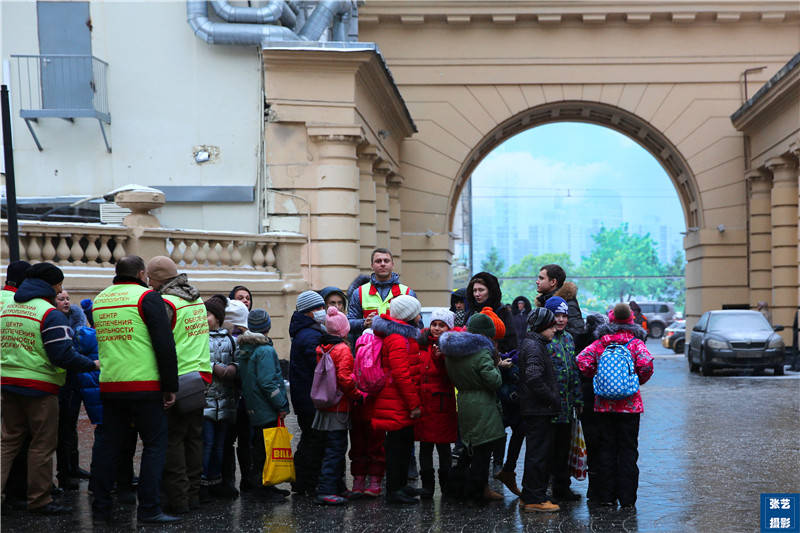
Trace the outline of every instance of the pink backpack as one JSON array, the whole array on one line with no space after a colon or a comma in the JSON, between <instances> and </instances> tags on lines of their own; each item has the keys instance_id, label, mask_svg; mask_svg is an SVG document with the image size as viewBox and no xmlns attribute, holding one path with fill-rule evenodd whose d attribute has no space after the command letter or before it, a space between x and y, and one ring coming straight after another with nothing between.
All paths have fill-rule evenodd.
<instances>
[{"instance_id":1,"label":"pink backpack","mask_svg":"<svg viewBox=\"0 0 800 533\"><path fill-rule=\"evenodd\" d=\"M375 336L371 329L367 329L356 341L356 352L354 373L358 389L367 394L371 395L379 393L386 383L386 376L381 364L381 352L383 343L381 338Z\"/></svg>"},{"instance_id":2,"label":"pink backpack","mask_svg":"<svg viewBox=\"0 0 800 533\"><path fill-rule=\"evenodd\" d=\"M317 409L322 409L332 407L338 404L344 394L338 388L336 377L336 369L329 351L325 351L320 358L315 368L311 391L311 396L312 402Z\"/></svg>"}]
</instances>

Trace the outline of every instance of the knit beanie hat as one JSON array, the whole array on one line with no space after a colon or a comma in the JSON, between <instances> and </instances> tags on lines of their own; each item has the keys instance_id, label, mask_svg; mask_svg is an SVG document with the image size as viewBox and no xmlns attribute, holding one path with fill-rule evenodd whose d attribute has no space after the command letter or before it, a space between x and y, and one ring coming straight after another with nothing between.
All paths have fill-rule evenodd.
<instances>
[{"instance_id":1,"label":"knit beanie hat","mask_svg":"<svg viewBox=\"0 0 800 533\"><path fill-rule=\"evenodd\" d=\"M505 325L495 312L489 307L484 307L480 313L489 316L493 323L495 328L495 332L494 339L499 340L504 338L506 334L506 330Z\"/></svg>"},{"instance_id":2,"label":"knit beanie hat","mask_svg":"<svg viewBox=\"0 0 800 533\"><path fill-rule=\"evenodd\" d=\"M155 280L162 281L170 280L178 275L177 267L175 263L171 258L164 256L156 256L147 263L146 270L147 276Z\"/></svg>"},{"instance_id":3,"label":"knit beanie hat","mask_svg":"<svg viewBox=\"0 0 800 533\"><path fill-rule=\"evenodd\" d=\"M25 274L26 279L41 279L51 286L59 284L64 280L64 276L62 270L51 263L45 262L41 262L30 267Z\"/></svg>"},{"instance_id":4,"label":"knit beanie hat","mask_svg":"<svg viewBox=\"0 0 800 533\"><path fill-rule=\"evenodd\" d=\"M548 308L536 307L529 313L527 321L529 329L537 333L539 333L551 326L555 321L555 316Z\"/></svg>"},{"instance_id":5,"label":"knit beanie hat","mask_svg":"<svg viewBox=\"0 0 800 533\"><path fill-rule=\"evenodd\" d=\"M226 302L221 300L216 297L212 297L204 302L207 312L212 314L217 320L220 326L222 325L225 320L225 314Z\"/></svg>"},{"instance_id":6,"label":"knit beanie hat","mask_svg":"<svg viewBox=\"0 0 800 533\"><path fill-rule=\"evenodd\" d=\"M496 331L494 323L488 315L482 313L478 313L469 318L467 325L467 331L471 333L483 335L490 339L494 339Z\"/></svg>"},{"instance_id":7,"label":"knit beanie hat","mask_svg":"<svg viewBox=\"0 0 800 533\"><path fill-rule=\"evenodd\" d=\"M229 300L225 309L225 313L224 322L230 322L232 325L247 328L248 326L248 310L243 302L236 300Z\"/></svg>"},{"instance_id":8,"label":"knit beanie hat","mask_svg":"<svg viewBox=\"0 0 800 533\"><path fill-rule=\"evenodd\" d=\"M271 327L271 320L269 315L264 309L258 308L249 312L247 320L247 326L250 331L264 334L268 333Z\"/></svg>"},{"instance_id":9,"label":"knit beanie hat","mask_svg":"<svg viewBox=\"0 0 800 533\"><path fill-rule=\"evenodd\" d=\"M321 307L324 308L325 304L324 300L320 294L315 291L309 290L303 292L297 297L296 308L296 312L304 313L310 310Z\"/></svg>"},{"instance_id":10,"label":"knit beanie hat","mask_svg":"<svg viewBox=\"0 0 800 533\"><path fill-rule=\"evenodd\" d=\"M432 312L430 318L431 323L435 320L439 320L443 322L447 325L449 329L453 329L455 320L455 314L448 309L444 308L435 308Z\"/></svg>"},{"instance_id":11,"label":"knit beanie hat","mask_svg":"<svg viewBox=\"0 0 800 533\"><path fill-rule=\"evenodd\" d=\"M554 314L568 314L568 306L566 300L558 296L554 296L547 299L544 307L550 310Z\"/></svg>"},{"instance_id":12,"label":"knit beanie hat","mask_svg":"<svg viewBox=\"0 0 800 533\"><path fill-rule=\"evenodd\" d=\"M397 319L405 321L409 321L417 317L421 312L421 304L417 299L409 295L401 295L392 299L390 303L390 316Z\"/></svg>"},{"instance_id":13,"label":"knit beanie hat","mask_svg":"<svg viewBox=\"0 0 800 533\"><path fill-rule=\"evenodd\" d=\"M614 309L609 313L609 320L614 323L623 324L633 324L634 318L630 308L628 304L622 302L615 305Z\"/></svg>"},{"instance_id":14,"label":"knit beanie hat","mask_svg":"<svg viewBox=\"0 0 800 533\"><path fill-rule=\"evenodd\" d=\"M6 270L6 283L13 286L18 287L25 278L27 270L31 267L31 264L26 261L19 260L9 263Z\"/></svg>"},{"instance_id":15,"label":"knit beanie hat","mask_svg":"<svg viewBox=\"0 0 800 533\"><path fill-rule=\"evenodd\" d=\"M347 318L343 313L339 312L337 308L331 305L327 310L327 315L325 325L326 331L332 335L344 338L348 335L350 328L349 320Z\"/></svg>"}]
</instances>

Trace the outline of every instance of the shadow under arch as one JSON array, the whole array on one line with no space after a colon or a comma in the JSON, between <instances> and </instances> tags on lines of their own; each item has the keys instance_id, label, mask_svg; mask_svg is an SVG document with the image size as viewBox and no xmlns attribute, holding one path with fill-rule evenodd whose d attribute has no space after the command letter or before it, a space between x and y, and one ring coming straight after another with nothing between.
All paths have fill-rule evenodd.
<instances>
[{"instance_id":1,"label":"shadow under arch","mask_svg":"<svg viewBox=\"0 0 800 533\"><path fill-rule=\"evenodd\" d=\"M702 208L696 180L686 160L664 134L647 121L619 107L597 102L568 100L542 104L519 113L504 121L491 130L471 152L462 164L451 192L448 221L448 227L452 229L455 209L466 182L476 167L493 149L514 135L541 125L559 122L581 122L607 127L625 135L647 150L662 166L672 181L681 203L687 228L702 228Z\"/></svg>"}]
</instances>

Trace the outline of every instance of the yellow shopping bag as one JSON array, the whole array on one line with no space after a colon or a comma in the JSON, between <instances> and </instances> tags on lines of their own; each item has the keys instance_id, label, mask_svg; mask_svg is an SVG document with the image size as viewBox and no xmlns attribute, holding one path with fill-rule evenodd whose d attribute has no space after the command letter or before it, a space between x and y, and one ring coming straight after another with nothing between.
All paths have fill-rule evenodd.
<instances>
[{"instance_id":1,"label":"yellow shopping bag","mask_svg":"<svg viewBox=\"0 0 800 533\"><path fill-rule=\"evenodd\" d=\"M263 429L264 442L266 453L266 460L263 467L262 478L262 485L269 486L289 481L295 481L295 470L291 445L292 436L288 431L282 419L279 419L277 427Z\"/></svg>"}]
</instances>

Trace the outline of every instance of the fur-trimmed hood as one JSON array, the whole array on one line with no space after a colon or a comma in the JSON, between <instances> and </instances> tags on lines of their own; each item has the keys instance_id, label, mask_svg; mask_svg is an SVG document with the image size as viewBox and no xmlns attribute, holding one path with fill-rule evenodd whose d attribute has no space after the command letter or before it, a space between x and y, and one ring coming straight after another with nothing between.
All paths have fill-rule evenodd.
<instances>
[{"instance_id":1,"label":"fur-trimmed hood","mask_svg":"<svg viewBox=\"0 0 800 533\"><path fill-rule=\"evenodd\" d=\"M466 332L444 332L439 339L439 346L441 351L446 357L457 358L469 357L483 350L494 351L494 345L492 341L483 335Z\"/></svg>"},{"instance_id":2,"label":"fur-trimmed hood","mask_svg":"<svg viewBox=\"0 0 800 533\"><path fill-rule=\"evenodd\" d=\"M247 345L271 345L272 343L270 338L260 333L253 332L248 330L237 337L237 342L240 346Z\"/></svg>"},{"instance_id":3,"label":"fur-trimmed hood","mask_svg":"<svg viewBox=\"0 0 800 533\"><path fill-rule=\"evenodd\" d=\"M540 294L535 300L536 305L539 307L544 307L546 300L553 296L558 296L569 302L572 300L576 300L578 289L577 285L573 282L569 281L565 281L562 287L553 292L546 294Z\"/></svg>"},{"instance_id":4,"label":"fur-trimmed hood","mask_svg":"<svg viewBox=\"0 0 800 533\"><path fill-rule=\"evenodd\" d=\"M608 335L614 335L623 332L629 332L636 338L644 342L647 340L647 334L643 328L636 324L604 323L597 327L594 333L595 337L599 339Z\"/></svg>"},{"instance_id":5,"label":"fur-trimmed hood","mask_svg":"<svg viewBox=\"0 0 800 533\"><path fill-rule=\"evenodd\" d=\"M385 338L393 334L397 334L410 339L416 339L421 330L416 327L401 321L387 317L385 315L374 318L372 324L372 329L376 336Z\"/></svg>"}]
</instances>

